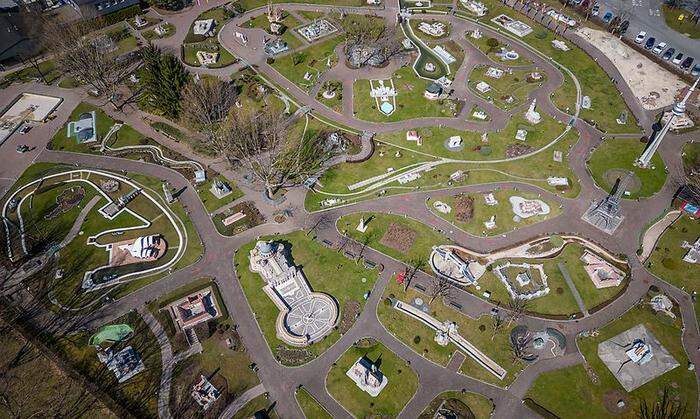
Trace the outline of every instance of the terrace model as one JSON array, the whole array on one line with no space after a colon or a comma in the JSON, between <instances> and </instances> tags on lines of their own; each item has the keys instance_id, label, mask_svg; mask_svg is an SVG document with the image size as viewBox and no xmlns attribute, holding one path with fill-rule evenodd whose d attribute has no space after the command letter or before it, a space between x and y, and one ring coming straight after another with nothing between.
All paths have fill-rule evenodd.
<instances>
[{"instance_id":1,"label":"terrace model","mask_svg":"<svg viewBox=\"0 0 700 419\"><path fill-rule=\"evenodd\" d=\"M330 333L338 320L338 309L336 301L330 296L326 294L312 291L308 282L301 270L289 264L283 243L259 241L250 252L250 270L259 274L267 284L262 288L268 296L280 310L276 323L277 338L292 346L305 346L319 340Z\"/></svg>"}]
</instances>

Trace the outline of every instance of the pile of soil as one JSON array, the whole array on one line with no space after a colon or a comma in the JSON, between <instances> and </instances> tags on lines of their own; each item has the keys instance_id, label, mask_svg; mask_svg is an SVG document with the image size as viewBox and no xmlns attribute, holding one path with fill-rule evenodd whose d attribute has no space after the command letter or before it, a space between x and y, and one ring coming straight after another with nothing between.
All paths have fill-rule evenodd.
<instances>
[{"instance_id":1,"label":"pile of soil","mask_svg":"<svg viewBox=\"0 0 700 419\"><path fill-rule=\"evenodd\" d=\"M474 208L474 202L473 198L464 194L460 194L455 197L454 205L455 207L455 219L459 222L468 222L472 219L473 215Z\"/></svg>"},{"instance_id":2,"label":"pile of soil","mask_svg":"<svg viewBox=\"0 0 700 419\"><path fill-rule=\"evenodd\" d=\"M527 154L533 151L533 149L531 146L523 144L509 144L506 149L506 158L512 158Z\"/></svg>"},{"instance_id":3,"label":"pile of soil","mask_svg":"<svg viewBox=\"0 0 700 419\"><path fill-rule=\"evenodd\" d=\"M391 223L386 232L380 241L381 244L396 250L404 254L406 254L413 244L417 233L413 230L396 223Z\"/></svg>"}]
</instances>

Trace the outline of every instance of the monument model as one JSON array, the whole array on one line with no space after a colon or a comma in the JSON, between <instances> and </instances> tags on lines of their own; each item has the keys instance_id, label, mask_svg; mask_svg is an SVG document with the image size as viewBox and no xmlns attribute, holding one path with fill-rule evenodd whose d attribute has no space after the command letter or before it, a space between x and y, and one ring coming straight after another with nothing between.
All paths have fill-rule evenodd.
<instances>
[{"instance_id":1,"label":"monument model","mask_svg":"<svg viewBox=\"0 0 700 419\"><path fill-rule=\"evenodd\" d=\"M634 174L629 171L623 180L618 179L610 194L598 203L593 203L583 215L582 219L608 234L613 234L624 218L620 204L620 198L625 189L629 180Z\"/></svg>"},{"instance_id":2,"label":"monument model","mask_svg":"<svg viewBox=\"0 0 700 419\"><path fill-rule=\"evenodd\" d=\"M363 356L356 361L346 373L346 375L354 381L358 387L369 394L373 397L377 397L379 394L387 384L388 380L379 369L376 364L366 357Z\"/></svg>"},{"instance_id":3,"label":"monument model","mask_svg":"<svg viewBox=\"0 0 700 419\"><path fill-rule=\"evenodd\" d=\"M673 108L671 115L661 130L655 135L653 139L644 150L642 154L636 162L639 167L648 168L651 160L663 139L674 123L677 118L684 117L686 112L686 104L692 94L700 81L699 77L689 89L684 98L679 102L677 102Z\"/></svg>"},{"instance_id":4,"label":"monument model","mask_svg":"<svg viewBox=\"0 0 700 419\"><path fill-rule=\"evenodd\" d=\"M305 346L322 338L331 332L338 319L338 309L336 301L328 295L323 293L313 292L301 270L289 264L287 257L284 253L284 244L259 241L250 252L250 270L259 274L267 284L262 288L268 296L280 310L276 323L277 338L292 346Z\"/></svg>"}]
</instances>

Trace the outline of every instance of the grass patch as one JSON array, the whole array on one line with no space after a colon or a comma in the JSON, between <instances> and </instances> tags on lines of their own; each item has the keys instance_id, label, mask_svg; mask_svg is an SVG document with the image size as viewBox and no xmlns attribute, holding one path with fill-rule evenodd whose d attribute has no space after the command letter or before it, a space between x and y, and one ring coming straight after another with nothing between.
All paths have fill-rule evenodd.
<instances>
[{"instance_id":1,"label":"grass patch","mask_svg":"<svg viewBox=\"0 0 700 419\"><path fill-rule=\"evenodd\" d=\"M242 191L232 182L226 179L222 176L216 176L210 178L204 183L195 187L195 188L207 211L211 213L243 196ZM231 186L232 192L220 199L211 192L211 189L217 179Z\"/></svg>"},{"instance_id":2,"label":"grass patch","mask_svg":"<svg viewBox=\"0 0 700 419\"><path fill-rule=\"evenodd\" d=\"M319 41L300 51L288 54L279 58L275 58L271 66L283 76L304 90L309 92L323 73L336 65L338 61L338 57L334 51L336 46L345 40L342 36L336 36L323 41ZM306 80L304 77L307 73L312 76L310 80ZM330 66L327 64L330 59Z\"/></svg>"},{"instance_id":3,"label":"grass patch","mask_svg":"<svg viewBox=\"0 0 700 419\"><path fill-rule=\"evenodd\" d=\"M700 290L696 275L691 274L698 271L696 265L683 261L683 258L689 250L681 247L683 242L694 243L700 235L700 223L684 214L669 227L660 238L646 263L647 268L661 279L691 294ZM700 319L700 306L699 302L693 302L697 318Z\"/></svg>"},{"instance_id":4,"label":"grass patch","mask_svg":"<svg viewBox=\"0 0 700 419\"><path fill-rule=\"evenodd\" d=\"M333 364L326 379L327 392L356 417L379 416L389 416L394 417L399 414L418 388L418 378L406 362L382 344L377 342L372 347L364 347L352 346ZM362 390L346 375L346 371L363 355L375 362L381 361L379 368L388 379L388 383L378 396L374 398Z\"/></svg>"},{"instance_id":5,"label":"grass patch","mask_svg":"<svg viewBox=\"0 0 700 419\"><path fill-rule=\"evenodd\" d=\"M275 403L269 400L267 393L266 393L253 399L243 406L231 419L246 419L252 417L259 417L255 414L259 412L263 412L262 417L268 417L271 419L277 419L278 416L274 410Z\"/></svg>"},{"instance_id":6,"label":"grass patch","mask_svg":"<svg viewBox=\"0 0 700 419\"><path fill-rule=\"evenodd\" d=\"M533 61L523 55L519 55L518 59L514 60L502 60L497 54L501 51L501 47L511 51L512 48L508 42L501 43L498 39L484 36L478 39L475 39L467 34L466 40L477 48L490 59L495 62L505 65L506 64L510 66L529 66L533 64Z\"/></svg>"},{"instance_id":7,"label":"grass patch","mask_svg":"<svg viewBox=\"0 0 700 419\"><path fill-rule=\"evenodd\" d=\"M496 106L504 110L509 110L519 106L527 101L527 95L537 88L542 86L542 83L546 80L546 76L543 72L539 72L542 77L539 81L530 80L529 75L533 72L529 70L513 70L510 72L504 72L501 78L497 79L487 76L486 73L490 66L476 66L469 75L469 86L473 93L492 103ZM476 89L476 85L483 81L490 85L492 89L485 93L481 93Z\"/></svg>"},{"instance_id":8,"label":"grass patch","mask_svg":"<svg viewBox=\"0 0 700 419\"><path fill-rule=\"evenodd\" d=\"M314 291L327 293L337 300L340 308L339 319L343 316L346 304L352 302L359 303L361 309L364 304L363 294L372 289L377 277L377 272L368 270L348 259L336 251L324 247L302 231L288 234L268 237L260 240L272 240L283 242L292 256L294 265L299 266ZM286 365L305 363L321 354L339 339L340 335L337 329L320 341L301 349L288 346L276 337L275 323L279 310L263 291L264 281L258 274L249 270L249 252L256 245L254 241L241 247L234 257L234 262L238 278L270 348L277 360ZM367 279L363 284L362 278Z\"/></svg>"},{"instance_id":9,"label":"grass patch","mask_svg":"<svg viewBox=\"0 0 700 419\"><path fill-rule=\"evenodd\" d=\"M700 28L697 24L692 22L692 14L688 10L681 8L672 8L669 6L664 4L662 7L662 11L666 25L678 32L693 39L697 39L700 38ZM683 20L678 19L681 14L685 15Z\"/></svg>"},{"instance_id":10,"label":"grass patch","mask_svg":"<svg viewBox=\"0 0 700 419\"><path fill-rule=\"evenodd\" d=\"M575 418L613 418L636 418L640 401L644 400L652 404L663 387L668 385L672 398L679 397L681 401L687 404L686 414L690 417L694 416L697 404L697 386L694 372L686 369L688 359L681 342L681 328L680 321L670 324L659 319L646 303L636 305L620 318L599 329L598 336L578 338L578 346L588 365L597 378L597 383L593 383L583 364L541 374L526 394L542 406L559 416ZM627 393L597 355L598 344L638 324L643 324L675 358L681 365L629 393ZM605 407L605 395L615 390L629 396L627 411L620 414L612 414Z\"/></svg>"},{"instance_id":11,"label":"grass patch","mask_svg":"<svg viewBox=\"0 0 700 419\"><path fill-rule=\"evenodd\" d=\"M331 419L332 417L324 407L304 388L299 388L295 394L296 399L300 407L306 418L321 419Z\"/></svg>"},{"instance_id":12,"label":"grass patch","mask_svg":"<svg viewBox=\"0 0 700 419\"><path fill-rule=\"evenodd\" d=\"M426 407L419 417L419 419L429 419L433 418L437 410L443 402L446 402L445 407L462 412L464 412L464 406L468 407L468 411L472 413L475 419L489 419L494 408L493 403L487 398L480 394L467 392L449 391L440 394ZM463 413L462 417L471 417ZM455 400L459 402L455 404Z\"/></svg>"},{"instance_id":13,"label":"grass patch","mask_svg":"<svg viewBox=\"0 0 700 419\"><path fill-rule=\"evenodd\" d=\"M167 38L173 36L176 32L176 27L169 23L165 23L161 25L165 31L164 35L160 35L152 29L145 30L142 34L145 39L149 40L158 39L162 39Z\"/></svg>"},{"instance_id":14,"label":"grass patch","mask_svg":"<svg viewBox=\"0 0 700 419\"><path fill-rule=\"evenodd\" d=\"M509 189L493 191L493 195L500 204L493 206L486 205L483 194L468 194L473 200L473 215L470 221L464 222L456 220L456 207L455 202L458 195L445 195L436 197L435 201L439 200L449 205L453 209L448 215L435 210L432 200L428 202L429 209L437 216L443 218L459 228L475 236L491 236L503 234L520 228L541 222L559 215L561 211L556 203L542 199L538 194L526 192L517 192ZM538 215L523 219L517 222L513 218L515 214L509 201L511 196L518 196L528 199L541 199L550 206L550 213L546 215ZM495 216L496 226L493 230L487 230L483 223L490 220L491 216Z\"/></svg>"},{"instance_id":15,"label":"grass patch","mask_svg":"<svg viewBox=\"0 0 700 419\"><path fill-rule=\"evenodd\" d=\"M608 139L595 150L588 161L587 166L596 184L605 191L610 191L619 176L623 177L628 170L634 172L635 178L628 186L627 190L629 194L623 194L622 198L631 199L649 197L655 194L663 187L667 176L664 163L659 153L654 154L651 161L651 167L646 169L635 166L635 161L642 153L646 145L636 139Z\"/></svg>"},{"instance_id":16,"label":"grass patch","mask_svg":"<svg viewBox=\"0 0 700 419\"><path fill-rule=\"evenodd\" d=\"M427 260L435 245L445 244L451 242L448 238L422 223L411 218L379 213L355 213L341 217L337 222L337 229L356 241L388 255L393 258L411 264L418 260L422 261ZM407 251L403 252L388 244L387 232L393 224L414 233L414 238L409 242L403 241L395 244L406 246ZM366 232L362 233L356 230L360 217L364 217L365 221L369 220Z\"/></svg>"},{"instance_id":17,"label":"grass patch","mask_svg":"<svg viewBox=\"0 0 700 419\"><path fill-rule=\"evenodd\" d=\"M459 114L462 103L452 100L429 100L424 97L423 93L431 81L418 78L411 67L403 67L395 72L392 78L397 92L396 101L396 108L391 115L385 115L378 109L374 98L370 97L370 84L368 80L358 80L353 83L353 90L354 116L359 119L375 122L392 122L415 118L430 117L453 117Z\"/></svg>"}]
</instances>

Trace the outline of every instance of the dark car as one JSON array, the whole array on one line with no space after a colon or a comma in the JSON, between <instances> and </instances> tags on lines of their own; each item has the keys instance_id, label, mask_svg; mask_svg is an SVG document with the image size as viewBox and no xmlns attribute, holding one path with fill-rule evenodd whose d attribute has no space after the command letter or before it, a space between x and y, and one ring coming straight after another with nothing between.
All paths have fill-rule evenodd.
<instances>
[{"instance_id":1,"label":"dark car","mask_svg":"<svg viewBox=\"0 0 700 419\"><path fill-rule=\"evenodd\" d=\"M670 48L663 54L662 59L663 59L667 61L671 59L675 52L675 48Z\"/></svg>"},{"instance_id":2,"label":"dark car","mask_svg":"<svg viewBox=\"0 0 700 419\"><path fill-rule=\"evenodd\" d=\"M26 145L22 144L18 146L17 145L16 151L21 154L26 152L29 151L29 147Z\"/></svg>"},{"instance_id":3,"label":"dark car","mask_svg":"<svg viewBox=\"0 0 700 419\"><path fill-rule=\"evenodd\" d=\"M691 71L691 75L695 77L699 75L700 75L700 64L696 64Z\"/></svg>"},{"instance_id":4,"label":"dark car","mask_svg":"<svg viewBox=\"0 0 700 419\"><path fill-rule=\"evenodd\" d=\"M613 14L613 13L609 11L607 12L606 12L602 19L604 23L608 24L612 20L614 15Z\"/></svg>"},{"instance_id":5,"label":"dark car","mask_svg":"<svg viewBox=\"0 0 700 419\"><path fill-rule=\"evenodd\" d=\"M32 126L30 125L24 125L20 128L19 133L22 134L22 135L27 133L28 132L32 129Z\"/></svg>"},{"instance_id":6,"label":"dark car","mask_svg":"<svg viewBox=\"0 0 700 419\"><path fill-rule=\"evenodd\" d=\"M692 57L687 57L681 64L680 66L682 70L687 71L689 71L694 61L694 58Z\"/></svg>"},{"instance_id":7,"label":"dark car","mask_svg":"<svg viewBox=\"0 0 700 419\"><path fill-rule=\"evenodd\" d=\"M647 50L651 50L654 46L655 42L655 38L653 37L649 37L651 38L648 38L644 46L645 49Z\"/></svg>"}]
</instances>

